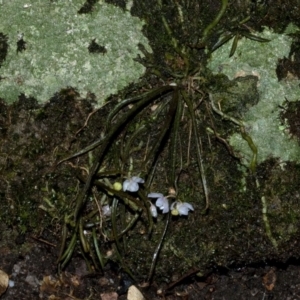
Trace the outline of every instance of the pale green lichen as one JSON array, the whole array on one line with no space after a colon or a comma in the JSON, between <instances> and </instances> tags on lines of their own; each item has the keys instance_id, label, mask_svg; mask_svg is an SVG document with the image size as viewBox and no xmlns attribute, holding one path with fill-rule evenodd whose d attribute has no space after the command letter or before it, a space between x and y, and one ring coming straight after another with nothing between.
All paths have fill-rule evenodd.
<instances>
[{"instance_id":1,"label":"pale green lichen","mask_svg":"<svg viewBox=\"0 0 300 300\"><path fill-rule=\"evenodd\" d=\"M300 98L299 80L285 81L287 80L278 81L276 73L276 68L279 58L288 57L292 40L287 33L296 29L290 26L287 30L285 34L277 34L267 29L259 35L272 41L265 43L260 43L244 38L240 40L235 55L229 58L231 44L229 43L221 47L213 53L212 58L209 64L209 68L215 73L223 73L231 79L241 76L250 75L258 76L259 102L253 106L244 114L243 119L246 124L246 128L247 132L254 142L258 150L258 162L261 162L270 157L275 157L279 158L283 161L300 161L300 150L299 143L290 136L287 130L282 130L282 123L280 119L281 106L286 100L295 101ZM231 135L229 140L233 148L243 156L243 164L248 165L252 155L251 150L246 142L239 133Z\"/></svg>"},{"instance_id":2,"label":"pale green lichen","mask_svg":"<svg viewBox=\"0 0 300 300\"><path fill-rule=\"evenodd\" d=\"M0 5L0 31L8 37L8 54L0 69L0 97L10 103L17 100L19 95L23 93L27 96L33 96L40 102L45 102L62 88L71 87L76 88L83 98L90 92L95 94L99 105L110 95L117 92L132 82L138 80L145 70L143 66L134 60L141 53L138 48L138 43L143 43L149 51L148 41L141 31L143 24L141 20L115 6L102 3L97 3L90 14L81 14L77 13L85 1L81 0L58 0L54 1L22 0L1 0ZM89 53L88 47L93 40L99 45L105 47L107 53ZM17 42L22 38L26 43L26 50L17 53Z\"/></svg>"}]
</instances>

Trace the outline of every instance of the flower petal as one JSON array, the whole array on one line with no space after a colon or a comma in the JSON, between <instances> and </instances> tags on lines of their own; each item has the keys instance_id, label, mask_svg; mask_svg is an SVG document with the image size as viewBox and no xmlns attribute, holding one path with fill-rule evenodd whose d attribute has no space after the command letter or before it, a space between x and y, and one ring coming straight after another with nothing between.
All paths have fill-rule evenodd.
<instances>
[{"instance_id":1,"label":"flower petal","mask_svg":"<svg viewBox=\"0 0 300 300\"><path fill-rule=\"evenodd\" d=\"M184 203L188 208L190 210L194 211L194 209L192 205L190 203L184 202Z\"/></svg>"},{"instance_id":2,"label":"flower petal","mask_svg":"<svg viewBox=\"0 0 300 300\"><path fill-rule=\"evenodd\" d=\"M162 210L162 213L165 214L169 212L169 205L165 206Z\"/></svg>"},{"instance_id":3,"label":"flower petal","mask_svg":"<svg viewBox=\"0 0 300 300\"><path fill-rule=\"evenodd\" d=\"M150 202L150 209L152 217L156 218L157 216L158 215L156 206L154 204Z\"/></svg>"},{"instance_id":4,"label":"flower petal","mask_svg":"<svg viewBox=\"0 0 300 300\"><path fill-rule=\"evenodd\" d=\"M162 209L166 204L165 200L164 199L166 198L163 197L161 197L157 199L155 205L156 203L156 206Z\"/></svg>"},{"instance_id":5,"label":"flower petal","mask_svg":"<svg viewBox=\"0 0 300 300\"><path fill-rule=\"evenodd\" d=\"M179 215L188 215L188 210L189 212L188 208L182 205L178 205L177 208Z\"/></svg>"},{"instance_id":6,"label":"flower petal","mask_svg":"<svg viewBox=\"0 0 300 300\"><path fill-rule=\"evenodd\" d=\"M109 205L106 205L102 206L102 214L105 216L110 216L111 214L111 209Z\"/></svg>"},{"instance_id":7,"label":"flower petal","mask_svg":"<svg viewBox=\"0 0 300 300\"><path fill-rule=\"evenodd\" d=\"M131 177L133 178L126 179L123 183L123 189L124 193L126 191L135 192L139 190L139 186L138 183L144 183L144 181L143 179L136 176Z\"/></svg>"},{"instance_id":8,"label":"flower petal","mask_svg":"<svg viewBox=\"0 0 300 300\"><path fill-rule=\"evenodd\" d=\"M190 209L191 210L193 211L194 209L192 205L186 202L182 203L180 203L178 202L176 206L177 209L179 213L179 215L188 215Z\"/></svg>"},{"instance_id":9,"label":"flower petal","mask_svg":"<svg viewBox=\"0 0 300 300\"><path fill-rule=\"evenodd\" d=\"M123 191L125 192L127 190L130 183L130 179L129 181L128 179L124 181L123 184Z\"/></svg>"},{"instance_id":10,"label":"flower petal","mask_svg":"<svg viewBox=\"0 0 300 300\"><path fill-rule=\"evenodd\" d=\"M161 197L157 199L155 204L156 204L157 207L162 210L162 213L168 213L169 211L169 203L167 198L165 197Z\"/></svg>"},{"instance_id":11,"label":"flower petal","mask_svg":"<svg viewBox=\"0 0 300 300\"><path fill-rule=\"evenodd\" d=\"M149 193L147 196L147 197L152 198L160 198L164 197L163 194L159 193Z\"/></svg>"},{"instance_id":12,"label":"flower petal","mask_svg":"<svg viewBox=\"0 0 300 300\"><path fill-rule=\"evenodd\" d=\"M127 190L131 192L135 192L139 190L139 186L138 183L137 183L133 181L132 180L128 186Z\"/></svg>"},{"instance_id":13,"label":"flower petal","mask_svg":"<svg viewBox=\"0 0 300 300\"><path fill-rule=\"evenodd\" d=\"M139 183L144 183L144 180L142 178L135 176L133 176L132 179L134 182Z\"/></svg>"}]
</instances>

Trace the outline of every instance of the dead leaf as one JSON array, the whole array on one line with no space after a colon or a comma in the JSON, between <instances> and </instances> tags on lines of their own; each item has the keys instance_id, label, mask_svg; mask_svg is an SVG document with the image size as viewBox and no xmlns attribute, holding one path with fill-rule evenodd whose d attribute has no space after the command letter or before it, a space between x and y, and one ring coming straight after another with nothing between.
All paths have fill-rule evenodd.
<instances>
[{"instance_id":1,"label":"dead leaf","mask_svg":"<svg viewBox=\"0 0 300 300\"><path fill-rule=\"evenodd\" d=\"M5 292L8 286L9 278L8 276L4 271L0 270L0 296Z\"/></svg>"},{"instance_id":2,"label":"dead leaf","mask_svg":"<svg viewBox=\"0 0 300 300\"><path fill-rule=\"evenodd\" d=\"M277 277L276 276L275 270L273 269L270 270L270 271L263 276L263 284L268 291L272 291L275 285Z\"/></svg>"},{"instance_id":3,"label":"dead leaf","mask_svg":"<svg viewBox=\"0 0 300 300\"><path fill-rule=\"evenodd\" d=\"M56 292L57 290L61 285L60 281L55 278L51 276L45 276L44 275L43 280L41 283L40 290L41 292L45 292L50 294Z\"/></svg>"}]
</instances>

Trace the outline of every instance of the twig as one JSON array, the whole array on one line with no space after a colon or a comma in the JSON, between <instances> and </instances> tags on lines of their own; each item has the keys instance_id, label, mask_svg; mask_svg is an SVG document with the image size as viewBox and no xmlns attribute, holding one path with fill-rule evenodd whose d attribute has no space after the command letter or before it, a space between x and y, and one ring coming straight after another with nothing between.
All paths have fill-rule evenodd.
<instances>
[{"instance_id":1,"label":"twig","mask_svg":"<svg viewBox=\"0 0 300 300\"><path fill-rule=\"evenodd\" d=\"M45 240L40 238L34 237L36 236L31 236L31 238L37 241L45 244L52 247L55 247L58 246Z\"/></svg>"},{"instance_id":2,"label":"twig","mask_svg":"<svg viewBox=\"0 0 300 300\"><path fill-rule=\"evenodd\" d=\"M147 282L148 285L149 283L149 286L152 279L155 268L159 253L161 249L162 244L166 234L170 219L170 214L169 212L167 218L166 222L165 227L160 240L157 246L153 255L153 257L151 266L148 277Z\"/></svg>"}]
</instances>

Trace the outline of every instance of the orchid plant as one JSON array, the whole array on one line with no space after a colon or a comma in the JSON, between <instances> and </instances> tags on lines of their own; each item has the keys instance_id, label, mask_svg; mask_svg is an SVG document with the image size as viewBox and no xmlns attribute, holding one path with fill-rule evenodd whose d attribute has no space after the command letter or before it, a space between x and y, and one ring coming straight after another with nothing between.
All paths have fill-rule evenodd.
<instances>
[{"instance_id":1,"label":"orchid plant","mask_svg":"<svg viewBox=\"0 0 300 300\"><path fill-rule=\"evenodd\" d=\"M139 183L144 183L144 180L142 178L135 176L132 177L127 179L123 182L123 191L137 192L139 189Z\"/></svg>"},{"instance_id":2,"label":"orchid plant","mask_svg":"<svg viewBox=\"0 0 300 300\"><path fill-rule=\"evenodd\" d=\"M178 201L173 202L170 207L169 198L173 198L176 196L172 195L165 196L161 193L153 192L147 195L147 197L152 199L156 199L155 206L150 200L150 210L152 217L156 218L158 214L157 209L158 207L163 214L167 214L171 209L171 214L175 216L180 215L188 216L189 211L194 211L193 207L190 203ZM139 190L139 184L145 183L143 179L137 176L133 176L123 181L123 191L136 192Z\"/></svg>"},{"instance_id":3,"label":"orchid plant","mask_svg":"<svg viewBox=\"0 0 300 300\"><path fill-rule=\"evenodd\" d=\"M157 199L155 203L156 208L151 201L150 208L152 216L156 218L157 216L157 211L156 206L157 207L161 210L163 214L167 213L171 210L172 215L176 216L179 215L188 215L189 211L194 211L193 207L190 203L178 201L173 202L170 207L168 198L173 198L174 196L173 195L169 196L164 196L163 194L159 193L149 193L147 198L155 198Z\"/></svg>"},{"instance_id":4,"label":"orchid plant","mask_svg":"<svg viewBox=\"0 0 300 300\"><path fill-rule=\"evenodd\" d=\"M162 193L152 192L147 195L147 197L152 199L156 199L155 205L149 200L150 206L150 211L153 218L156 218L158 215L157 208L159 208L163 214L168 214L171 209L171 214L175 216L180 215L188 216L189 211L194 211L193 207L190 203L178 201L173 202L170 207L169 198L176 198L176 194L175 191L170 191L168 196L164 196ZM122 187L124 192L128 191L134 193L138 191L140 187L139 184L143 184L145 181L141 177L133 176L128 178L123 182ZM115 189L120 190L121 188L121 183L115 183L114 186ZM131 160L131 171L132 169L132 158Z\"/></svg>"}]
</instances>

